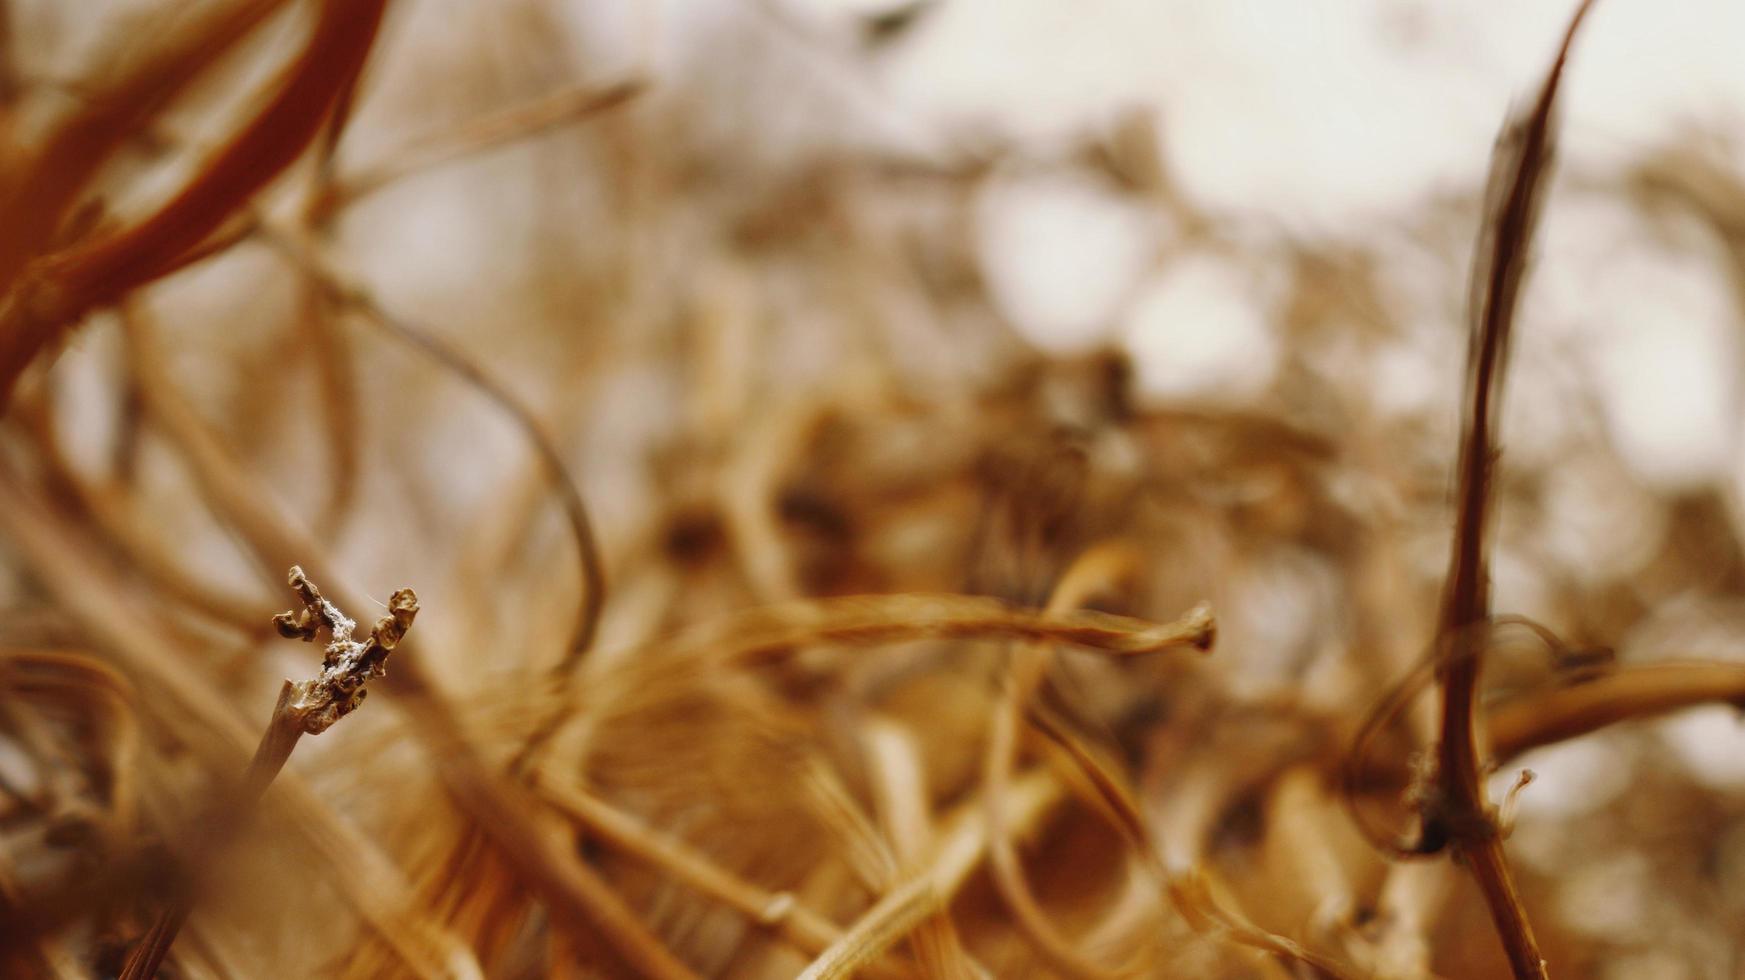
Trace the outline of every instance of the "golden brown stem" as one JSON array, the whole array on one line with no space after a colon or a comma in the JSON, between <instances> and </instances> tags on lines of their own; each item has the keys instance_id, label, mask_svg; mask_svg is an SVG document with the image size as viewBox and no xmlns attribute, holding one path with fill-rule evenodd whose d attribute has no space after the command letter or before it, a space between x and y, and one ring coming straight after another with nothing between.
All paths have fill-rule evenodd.
<instances>
[{"instance_id":1,"label":"golden brown stem","mask_svg":"<svg viewBox=\"0 0 1745 980\"><path fill-rule=\"evenodd\" d=\"M25 269L0 310L0 403L9 396L13 384L35 355L91 309L110 303L175 266L183 254L197 247L253 195L294 161L315 137L338 96L357 75L374 43L387 0L326 0L305 49L289 67L270 102L204 166L182 191L151 215L132 227L41 260Z\"/></svg>"},{"instance_id":2,"label":"golden brown stem","mask_svg":"<svg viewBox=\"0 0 1745 980\"><path fill-rule=\"evenodd\" d=\"M1449 656L1441 670L1441 724L1435 785L1424 803L1422 850L1436 850L1446 845L1470 866L1483 892L1516 978L1545 978L1545 966L1503 855L1497 825L1485 797L1474 718L1486 623L1490 614L1487 552L1497 443L1495 431L1511 329L1552 150L1552 118L1558 86L1575 33L1593 0L1582 0L1538 96L1526 116L1509 122L1497 147L1474 274L1473 334L1467 371L1466 409L1458 464L1457 511L1452 555L1440 625L1440 645Z\"/></svg>"},{"instance_id":3,"label":"golden brown stem","mask_svg":"<svg viewBox=\"0 0 1745 980\"><path fill-rule=\"evenodd\" d=\"M362 702L367 681L385 673L385 660L401 640L418 612L416 596L408 588L397 591L389 602L390 614L378 622L365 642L351 639L354 623L324 598L295 565L288 580L306 606L301 614L285 613L274 619L283 635L311 640L324 630L330 638L322 674L307 682L284 682L273 712L239 788L220 812L222 822L209 829L200 851L222 845L227 835L245 822L304 734L319 734ZM192 896L184 893L177 896L131 953L118 980L147 980L154 977L192 909Z\"/></svg>"},{"instance_id":4,"label":"golden brown stem","mask_svg":"<svg viewBox=\"0 0 1745 980\"><path fill-rule=\"evenodd\" d=\"M1712 703L1745 704L1745 667L1735 663L1689 662L1623 667L1603 676L1505 702L1488 713L1487 725L1493 756L1502 761L1531 749L1582 735L1619 722L1652 717L1687 707Z\"/></svg>"}]
</instances>

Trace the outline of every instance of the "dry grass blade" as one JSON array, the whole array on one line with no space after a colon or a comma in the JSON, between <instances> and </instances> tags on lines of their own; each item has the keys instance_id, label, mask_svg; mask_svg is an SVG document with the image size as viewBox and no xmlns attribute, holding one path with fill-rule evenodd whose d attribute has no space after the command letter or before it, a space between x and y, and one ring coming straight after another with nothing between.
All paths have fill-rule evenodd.
<instances>
[{"instance_id":1,"label":"dry grass blade","mask_svg":"<svg viewBox=\"0 0 1745 980\"><path fill-rule=\"evenodd\" d=\"M19 400L13 409L30 427L45 469L45 479L62 498L76 504L85 518L98 528L138 571L168 597L185 605L188 609L245 634L261 634L271 615L260 601L227 585L198 578L183 565L183 559L142 521L127 493L113 479L102 481L85 478L65 456L43 399Z\"/></svg>"},{"instance_id":2,"label":"dry grass blade","mask_svg":"<svg viewBox=\"0 0 1745 980\"><path fill-rule=\"evenodd\" d=\"M651 864L687 886L738 911L752 921L777 932L801 950L815 956L841 938L841 930L829 920L800 904L790 892L771 892L722 869L702 853L580 789L535 772L534 792L611 846L632 857Z\"/></svg>"},{"instance_id":3,"label":"dry grass blade","mask_svg":"<svg viewBox=\"0 0 1745 980\"><path fill-rule=\"evenodd\" d=\"M116 841L126 840L136 829L138 787L135 780L141 742L135 690L126 678L98 659L82 652L43 650L0 650L0 722L38 758L56 764L52 785L81 781L79 760L48 730L39 714L44 706L59 704L77 712L88 731L83 741L94 742L94 754L103 761L104 834ZM64 799L24 799L0 778L0 788L17 801L42 806L48 813L80 805ZM62 796L61 786L43 787L39 796ZM85 818L86 814L60 812L57 816Z\"/></svg>"},{"instance_id":4,"label":"dry grass blade","mask_svg":"<svg viewBox=\"0 0 1745 980\"><path fill-rule=\"evenodd\" d=\"M1515 308L1528 260L1543 187L1552 157L1553 116L1559 84L1574 36L1593 3L1583 0L1573 17L1545 82L1525 116L1509 121L1496 151L1474 271L1473 319L1463 430L1457 467L1456 514L1453 549L1439 628L1442 642L1455 645L1454 655L1442 673L1442 718L1435 788L1425 805L1422 847L1433 851L1448 845L1471 869L1484 894L1516 978L1545 977L1545 966L1506 863L1497 829L1485 799L1474 720L1482 655L1461 656L1463 645L1484 642L1480 626L1489 619L1488 543L1497 443L1495 429Z\"/></svg>"},{"instance_id":5,"label":"dry grass blade","mask_svg":"<svg viewBox=\"0 0 1745 980\"><path fill-rule=\"evenodd\" d=\"M946 905L986 853L986 821L977 809L958 814L943 831L934 854L925 871L892 888L847 931L842 938L811 963L800 976L802 980L830 980L850 976ZM1016 833L1037 823L1063 798L1062 787L1046 773L1033 772L1013 782L1007 810L1012 828Z\"/></svg>"},{"instance_id":6,"label":"dry grass blade","mask_svg":"<svg viewBox=\"0 0 1745 980\"><path fill-rule=\"evenodd\" d=\"M1700 704L1745 704L1745 665L1713 662L1681 662L1622 667L1601 676L1540 693L1518 696L1488 711L1485 722L1492 752L1500 760L1510 759L1532 749L1592 732L1619 722L1650 718Z\"/></svg>"},{"instance_id":7,"label":"dry grass blade","mask_svg":"<svg viewBox=\"0 0 1745 980\"><path fill-rule=\"evenodd\" d=\"M28 268L0 310L0 404L9 398L14 383L31 360L88 310L112 302L175 267L183 254L197 247L256 192L295 160L318 132L335 101L357 75L373 45L387 0L326 0L305 49L285 73L269 103L207 163L183 189L157 211L134 226L46 258Z\"/></svg>"},{"instance_id":8,"label":"dry grass blade","mask_svg":"<svg viewBox=\"0 0 1745 980\"><path fill-rule=\"evenodd\" d=\"M1273 45L1257 60L1251 23L1216 4L1184 22L1160 4L1081 5L1062 21L1025 4L985 4L980 18L925 0L774 16L767 0L676 18L665 4L398 4L388 0L112 0L89 12L57 0L0 0L0 972L4 975L395 978L843 977L920 980L1505 976L1727 974L1739 896L1715 881L1737 850L1728 706L1745 709L1745 664L1665 660L1728 653L1745 629L1745 487L1725 413L1739 401L1731 321L1745 319L1745 196L1721 91L1678 104L1714 67L1699 46L1645 98L1677 120L1640 129L1642 100L1579 99L1618 65L1592 0L1565 0L1547 21L1448 8L1430 26L1471 45L1421 45L1422 18L1334 16L1340 87L1380 86L1463 132L1504 122L1483 184L1454 190L1412 119L1382 111L1361 147L1332 125L1272 125L1331 92L1275 91L1332 48ZM941 102L937 83L991 29L1028 65L1107 50L1107 83L1057 99L1047 72L998 73ZM402 580L430 602L338 742L300 740L355 708L375 663L366 579ZM1158 73L1126 38L1159 37L1229 71ZM1522 94L1508 109L1447 80L1510 66ZM1260 142L1202 139L1232 113L1259 121ZM1503 787L1521 759L1549 777L1528 796ZM1559 116L1622 139L1558 140ZM302 605L272 625L290 564ZM1708 12L1638 25L1683 32Z\"/></svg>"},{"instance_id":9,"label":"dry grass blade","mask_svg":"<svg viewBox=\"0 0 1745 980\"><path fill-rule=\"evenodd\" d=\"M1029 704L1043 682L1054 654L1050 647L1027 646L1014 651L1002 699L995 708L982 771L988 803L990 865L996 887L1013 914L1016 925L1042 959L1063 976L1099 980L1123 975L1088 958L1055 928L1030 889L1012 837L1006 832L1003 799L1018 745L1019 728ZM1044 611L1055 616L1078 606L1099 592L1108 592L1114 583L1137 574L1141 557L1133 548L1115 544L1091 549L1072 564L1052 593Z\"/></svg>"},{"instance_id":10,"label":"dry grass blade","mask_svg":"<svg viewBox=\"0 0 1745 980\"><path fill-rule=\"evenodd\" d=\"M554 93L528 103L473 122L462 129L423 137L379 163L365 167L339 181L330 193L335 205L349 205L400 179L518 140L532 137L541 133L626 104L645 89L645 83L637 78L602 86L583 86Z\"/></svg>"},{"instance_id":11,"label":"dry grass blade","mask_svg":"<svg viewBox=\"0 0 1745 980\"><path fill-rule=\"evenodd\" d=\"M1305 948L1296 942L1263 929L1234 907L1233 900L1206 869L1194 869L1168 877L1168 890L1171 900L1197 930L1264 953L1291 975L1296 975L1299 966L1315 976L1341 980L1355 975L1329 959Z\"/></svg>"},{"instance_id":12,"label":"dry grass blade","mask_svg":"<svg viewBox=\"0 0 1745 980\"><path fill-rule=\"evenodd\" d=\"M708 656L732 663L753 664L778 659L806 644L822 642L856 646L884 645L921 640L1013 640L1067 644L1120 656L1137 656L1184 648L1209 651L1216 632L1210 608L1200 604L1173 623L1159 624L1130 617L1087 611L1050 613L1012 605L996 599L952 594L898 594L832 597L775 604L741 614L717 628L722 638L702 643ZM683 636L667 647L683 649L692 645Z\"/></svg>"},{"instance_id":13,"label":"dry grass blade","mask_svg":"<svg viewBox=\"0 0 1745 980\"><path fill-rule=\"evenodd\" d=\"M1216 635L1216 622L1208 606L1199 604L1173 623L1163 624L1086 610L1055 614L1011 605L996 599L956 594L898 594L842 596L797 600L748 609L612 658L627 661L651 657L704 661L725 666L766 666L812 644L827 643L848 646L882 646L922 640L1019 640L1070 644L1119 656L1137 656L1185 648L1208 651ZM554 714L534 729L519 755L525 764L553 735L562 718ZM554 678L559 705L579 680L572 674Z\"/></svg>"},{"instance_id":14,"label":"dry grass blade","mask_svg":"<svg viewBox=\"0 0 1745 980\"><path fill-rule=\"evenodd\" d=\"M321 510L318 526L340 528L353 509L361 471L360 381L351 343L338 320L331 293L319 283L305 281L298 294L298 320L310 339L310 350L319 381L321 413L326 432L323 444L328 454L329 492ZM340 142L355 107L358 86L355 77L341 94L317 142L308 197L302 213L302 224L312 239L330 241L335 230L332 212L322 211L317 205L331 194Z\"/></svg>"},{"instance_id":15,"label":"dry grass blade","mask_svg":"<svg viewBox=\"0 0 1745 980\"><path fill-rule=\"evenodd\" d=\"M934 842L931 807L920 743L898 724L883 718L874 718L864 726L864 753L880 828L906 874L923 869ZM932 980L971 980L987 976L987 971L967 953L948 907L920 922L908 939L922 974Z\"/></svg>"},{"instance_id":16,"label":"dry grass blade","mask_svg":"<svg viewBox=\"0 0 1745 980\"><path fill-rule=\"evenodd\" d=\"M1170 868L1148 826L1135 794L1119 774L1100 759L1078 737L1046 712L1032 711L1030 722L1060 751L1099 810L1106 815L1166 893L1175 907L1195 930L1220 941L1259 950L1287 969L1305 968L1317 976L1337 978L1352 976L1352 972L1336 961L1257 925L1236 906L1232 896L1219 896L1211 872L1201 867L1177 871Z\"/></svg>"}]
</instances>

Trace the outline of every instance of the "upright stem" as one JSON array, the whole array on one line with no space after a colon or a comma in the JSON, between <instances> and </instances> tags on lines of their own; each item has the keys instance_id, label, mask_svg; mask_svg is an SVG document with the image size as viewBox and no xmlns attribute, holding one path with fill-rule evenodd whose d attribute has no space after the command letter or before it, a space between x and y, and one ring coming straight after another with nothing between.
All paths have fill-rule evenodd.
<instances>
[{"instance_id":1,"label":"upright stem","mask_svg":"<svg viewBox=\"0 0 1745 980\"><path fill-rule=\"evenodd\" d=\"M1422 850L1447 847L1470 868L1485 898L1516 978L1546 978L1546 968L1502 851L1499 827L1485 797L1474 719L1490 605L1487 555L1497 443L1495 432L1510 334L1552 150L1552 117L1558 87L1574 35L1593 2L1584 0L1575 13L1542 88L1528 112L1506 126L1495 153L1474 272L1473 329L1467 372L1466 411L1458 461L1457 513L1450 567L1439 628L1444 664L1440 672L1442 716L1435 787L1424 803Z\"/></svg>"},{"instance_id":2,"label":"upright stem","mask_svg":"<svg viewBox=\"0 0 1745 980\"><path fill-rule=\"evenodd\" d=\"M365 693L364 683L385 672L385 660L406 633L418 610L416 597L409 588L397 591L389 601L390 614L378 621L367 640L352 639L353 624L307 580L300 568L292 567L288 581L306 607L301 611L277 615L274 622L284 636L311 640L324 631L329 637L323 671L314 679L301 682L285 681L266 729L234 795L221 803L217 818L205 826L193 850L201 855L222 847L253 811L263 794L283 768L302 735L319 733L359 705ZM179 890L129 956L117 980L151 980L158 970L193 907L192 889Z\"/></svg>"}]
</instances>

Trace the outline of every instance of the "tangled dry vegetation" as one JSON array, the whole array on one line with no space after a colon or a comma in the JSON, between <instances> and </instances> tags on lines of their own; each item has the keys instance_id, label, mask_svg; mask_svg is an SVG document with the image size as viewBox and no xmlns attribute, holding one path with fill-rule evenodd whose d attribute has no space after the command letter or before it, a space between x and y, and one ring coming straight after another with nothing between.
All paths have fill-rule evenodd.
<instances>
[{"instance_id":1,"label":"tangled dry vegetation","mask_svg":"<svg viewBox=\"0 0 1745 980\"><path fill-rule=\"evenodd\" d=\"M1669 763L1649 718L1745 698L1745 665L1662 653L1713 628L1658 629L1646 654L1625 640L1745 585L1739 539L1719 496L1653 497L1597 438L1514 460L1497 433L1514 310L1546 185L1563 53L1498 141L1491 188L1422 218L1456 299L1470 263L1472 335L1462 415L1390 416L1372 403L1366 367L1396 329L1370 254L1290 241L1268 247L1286 280L1283 366L1267 393L1241 406L1148 402L1121 353L1046 359L1016 340L993 313L972 251L972 198L1001 160L931 168L848 151L795 168L724 154L701 133L763 120L699 120L647 59L594 75L551 53L552 9L534 1L492 7L484 38L516 52L515 84L478 84L467 51L427 45L433 6L369 0L230 0L107 10L84 41L56 5L2 4L0 241L0 951L6 976L1427 977L1730 976L1739 964L1739 797ZM1652 511L1660 529L1631 566L1579 563L1540 539L1553 482L1573 468ZM1683 147L1604 192L1650 212L1697 216L1738 258L1745 187ZM1172 216L1209 249L1243 249L1181 196L1132 121L1088 145L1072 165ZM1516 758L1582 736L1601 739L1630 790L1516 817ZM1537 598L1528 620L1490 582L1493 546ZM451 219L457 198L501 214L466 238ZM910 28L895 16L869 22L869 45ZM277 616L289 566L303 612ZM376 234L395 215L414 215L410 237ZM349 637L378 606L389 609L366 642Z\"/></svg>"}]
</instances>

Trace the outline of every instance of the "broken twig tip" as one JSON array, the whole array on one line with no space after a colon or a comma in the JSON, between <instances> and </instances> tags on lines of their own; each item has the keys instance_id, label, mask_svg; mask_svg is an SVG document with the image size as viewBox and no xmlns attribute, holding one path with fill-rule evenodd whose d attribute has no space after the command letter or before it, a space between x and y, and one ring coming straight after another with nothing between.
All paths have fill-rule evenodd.
<instances>
[{"instance_id":1,"label":"broken twig tip","mask_svg":"<svg viewBox=\"0 0 1745 980\"><path fill-rule=\"evenodd\" d=\"M1191 642L1195 649L1204 652L1210 652L1216 642L1217 634L1217 626L1216 619L1209 603L1202 601L1189 611L1186 618L1196 630Z\"/></svg>"},{"instance_id":2,"label":"broken twig tip","mask_svg":"<svg viewBox=\"0 0 1745 980\"><path fill-rule=\"evenodd\" d=\"M311 583L297 565L292 567L287 581L304 602L304 610L278 614L272 621L282 636L310 641L323 629L329 634L322 673L312 680L293 683L289 707L299 717L304 733L318 734L360 706L367 694L365 683L386 673L386 660L410 628L419 608L416 595L411 589L398 589L389 600L389 614L378 620L365 641L352 639L355 623L347 617Z\"/></svg>"}]
</instances>

